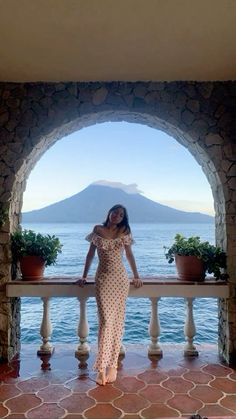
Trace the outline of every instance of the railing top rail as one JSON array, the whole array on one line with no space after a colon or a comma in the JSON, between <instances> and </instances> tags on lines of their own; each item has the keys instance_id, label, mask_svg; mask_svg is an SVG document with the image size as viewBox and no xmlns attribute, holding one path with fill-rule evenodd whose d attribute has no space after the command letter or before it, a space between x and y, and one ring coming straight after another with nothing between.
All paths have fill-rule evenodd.
<instances>
[{"instance_id":1,"label":"railing top rail","mask_svg":"<svg viewBox=\"0 0 236 419\"><path fill-rule=\"evenodd\" d=\"M185 281L181 280L175 275L159 275L157 276L146 276L141 278L144 284L144 285L155 284L163 285L168 284L174 284L183 285L188 284L203 285L207 285L211 284L216 285L224 285L228 282L221 280L217 280L212 276L208 276L202 281L196 280L198 281ZM44 283L51 284L56 284L54 283L63 284L75 284L82 277L78 276L47 276L49 277L44 277L40 280L24 281L21 279L15 280L10 282L9 284L30 284L46 284ZM87 280L88 284L92 284L96 281L94 277L88 277Z\"/></svg>"},{"instance_id":2,"label":"railing top rail","mask_svg":"<svg viewBox=\"0 0 236 419\"><path fill-rule=\"evenodd\" d=\"M149 298L156 297L216 297L226 298L229 297L229 284L224 281L217 281L212 277L208 277L202 282L181 281L174 275L161 275L150 277L146 276L142 278L144 286L138 289L131 285L129 295L131 297L145 297ZM87 283L83 288L79 287L76 283L80 277L76 276L65 276L55 277L51 276L35 281L24 281L22 280L12 281L6 284L6 296L11 297L35 296L44 297L91 297L95 295L94 288L94 277L88 278Z\"/></svg>"}]
</instances>

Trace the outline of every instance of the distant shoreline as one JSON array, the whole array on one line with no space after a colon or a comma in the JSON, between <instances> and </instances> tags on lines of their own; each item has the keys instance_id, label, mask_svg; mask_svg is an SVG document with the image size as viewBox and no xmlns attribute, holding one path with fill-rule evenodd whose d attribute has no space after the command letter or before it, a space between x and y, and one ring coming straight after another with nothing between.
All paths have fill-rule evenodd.
<instances>
[{"instance_id":1,"label":"distant shoreline","mask_svg":"<svg viewBox=\"0 0 236 419\"><path fill-rule=\"evenodd\" d=\"M184 222L180 221L166 222L133 222L135 223L130 222L131 225L138 224L143 224L147 225L148 224L152 225L161 224L165 225L166 224L192 224L201 225L214 224L214 216L212 220L213 221L201 222L190 222L186 221ZM83 224L81 225L88 224L102 224L102 222L100 222L97 220L89 222L69 222L65 221L61 222L57 221L53 222L49 221L41 222L43 221L22 221L21 224L67 224Z\"/></svg>"}]
</instances>

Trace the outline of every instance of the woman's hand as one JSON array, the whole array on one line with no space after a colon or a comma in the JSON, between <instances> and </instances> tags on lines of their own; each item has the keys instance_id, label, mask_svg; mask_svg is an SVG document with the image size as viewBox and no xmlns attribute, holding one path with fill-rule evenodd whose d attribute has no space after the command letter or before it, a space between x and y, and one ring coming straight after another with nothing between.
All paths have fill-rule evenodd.
<instances>
[{"instance_id":1,"label":"woman's hand","mask_svg":"<svg viewBox=\"0 0 236 419\"><path fill-rule=\"evenodd\" d=\"M133 284L135 288L137 288L142 287L143 283L141 279L139 278L133 278L133 281L132 279L131 284Z\"/></svg>"},{"instance_id":2,"label":"woman's hand","mask_svg":"<svg viewBox=\"0 0 236 419\"><path fill-rule=\"evenodd\" d=\"M80 279L75 283L77 284L81 287L85 287L84 286L87 282L86 278L82 278Z\"/></svg>"}]
</instances>

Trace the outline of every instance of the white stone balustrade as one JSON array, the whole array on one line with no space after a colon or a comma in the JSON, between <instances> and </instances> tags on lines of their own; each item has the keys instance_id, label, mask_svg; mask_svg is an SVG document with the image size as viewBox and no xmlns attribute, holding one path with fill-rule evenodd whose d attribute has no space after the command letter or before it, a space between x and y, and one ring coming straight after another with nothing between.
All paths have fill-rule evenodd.
<instances>
[{"instance_id":1,"label":"white stone balustrade","mask_svg":"<svg viewBox=\"0 0 236 419\"><path fill-rule=\"evenodd\" d=\"M193 343L194 337L196 333L193 314L193 302L194 298L202 298L206 297L221 298L229 298L229 284L222 281L216 281L212 278L208 278L202 282L186 282L180 281L176 276L170 275L168 276L148 277L142 278L144 287L136 288L132 285L130 286L129 297L134 298L149 298L151 302L151 315L149 327L149 332L151 340L148 350L148 355L162 355L162 350L158 341L161 334L161 330L158 313L158 302L161 297L182 297L186 299L186 315L184 329L186 340L184 351L185 356L195 356L199 354ZM52 330L49 308L49 299L52 297L76 297L80 303L80 317L78 327L79 345L75 352L76 356L89 354L90 348L87 341L89 330L86 314L86 303L89 297L95 297L94 281L93 278L89 279L87 284L82 288L78 286L77 282L80 277L49 277L39 281L13 281L6 284L6 295L9 297L42 297L44 307L42 323L40 332L42 337L43 342L37 354L52 354L53 348L49 341ZM121 347L121 355L125 352L123 345Z\"/></svg>"}]
</instances>

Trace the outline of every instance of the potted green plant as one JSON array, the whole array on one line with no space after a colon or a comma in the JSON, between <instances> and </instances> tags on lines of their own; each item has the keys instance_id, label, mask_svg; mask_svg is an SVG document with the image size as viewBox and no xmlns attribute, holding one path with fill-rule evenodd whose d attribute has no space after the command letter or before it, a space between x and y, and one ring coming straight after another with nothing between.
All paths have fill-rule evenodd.
<instances>
[{"instance_id":1,"label":"potted green plant","mask_svg":"<svg viewBox=\"0 0 236 419\"><path fill-rule=\"evenodd\" d=\"M226 269L226 254L220 247L212 245L207 241L201 241L199 236L194 236L187 238L180 234L176 234L173 245L169 248L165 246L165 256L169 263L175 261L179 279L184 280L189 280L193 281L200 280L204 280L206 273L212 274L217 279L227 279L227 274L222 270Z\"/></svg>"},{"instance_id":2,"label":"potted green plant","mask_svg":"<svg viewBox=\"0 0 236 419\"><path fill-rule=\"evenodd\" d=\"M62 245L57 237L49 235L43 235L30 230L18 230L11 235L11 247L13 259L15 262L19 261L22 275L22 279L27 280L38 279L42 278L45 267L56 263L57 256L62 250Z\"/></svg>"}]
</instances>

